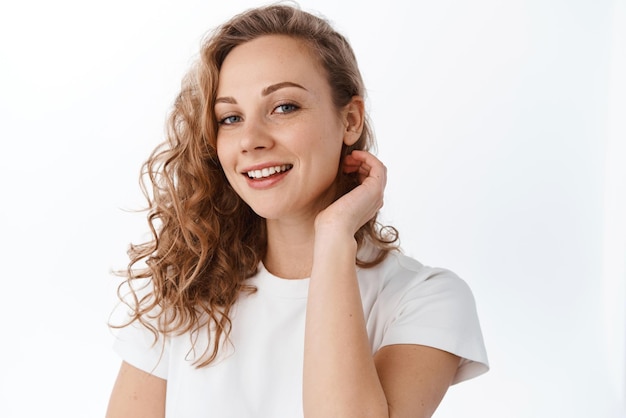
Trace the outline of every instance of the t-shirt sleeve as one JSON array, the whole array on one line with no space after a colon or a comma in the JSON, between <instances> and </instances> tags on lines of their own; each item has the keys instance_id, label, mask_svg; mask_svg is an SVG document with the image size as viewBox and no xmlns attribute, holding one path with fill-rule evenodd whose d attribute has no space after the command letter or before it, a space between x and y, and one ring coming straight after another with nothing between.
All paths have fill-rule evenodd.
<instances>
[{"instance_id":1,"label":"t-shirt sleeve","mask_svg":"<svg viewBox=\"0 0 626 418\"><path fill-rule=\"evenodd\" d=\"M473 294L467 283L448 270L422 267L422 271L418 272L399 300L384 335L381 346L397 344L418 344L432 347L449 352L461 357L461 362L452 383L453 384L475 377L489 370L488 361ZM423 274L427 274L426 278L419 278Z\"/></svg>"},{"instance_id":2,"label":"t-shirt sleeve","mask_svg":"<svg viewBox=\"0 0 626 418\"><path fill-rule=\"evenodd\" d=\"M122 360L135 367L146 372L163 379L167 379L168 375L169 351L169 340L160 335L156 340L154 334L147 328L136 321L131 324L117 330L113 346L114 351L120 356Z\"/></svg>"}]
</instances>

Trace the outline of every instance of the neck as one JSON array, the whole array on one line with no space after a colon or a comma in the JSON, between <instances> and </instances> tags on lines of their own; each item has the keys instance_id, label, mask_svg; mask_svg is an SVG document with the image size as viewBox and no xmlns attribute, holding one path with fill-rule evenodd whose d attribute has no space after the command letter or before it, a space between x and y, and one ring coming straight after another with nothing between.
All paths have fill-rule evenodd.
<instances>
[{"instance_id":1,"label":"neck","mask_svg":"<svg viewBox=\"0 0 626 418\"><path fill-rule=\"evenodd\" d=\"M279 277L287 279L300 279L310 277L313 257L313 251L315 235L313 223L308 223L277 221L267 220L267 252L264 260L264 264L268 271Z\"/></svg>"}]
</instances>

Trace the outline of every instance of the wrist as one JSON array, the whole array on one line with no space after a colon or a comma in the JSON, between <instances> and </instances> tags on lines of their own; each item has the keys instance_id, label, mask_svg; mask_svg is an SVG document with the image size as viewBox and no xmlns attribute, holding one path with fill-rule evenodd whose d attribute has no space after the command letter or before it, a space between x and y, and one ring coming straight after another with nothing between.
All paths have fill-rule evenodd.
<instances>
[{"instance_id":1,"label":"wrist","mask_svg":"<svg viewBox=\"0 0 626 418\"><path fill-rule=\"evenodd\" d=\"M319 216L315 219L314 228L317 237L318 235L329 236L335 236L338 238L346 238L350 237L353 238L356 232L353 226L337 217Z\"/></svg>"},{"instance_id":2,"label":"wrist","mask_svg":"<svg viewBox=\"0 0 626 418\"><path fill-rule=\"evenodd\" d=\"M356 256L357 246L357 242L353 234L347 230L343 230L338 227L326 226L326 227L315 228L315 246L314 251L316 255L325 254L333 254L338 255L343 253L347 253L351 256Z\"/></svg>"}]
</instances>

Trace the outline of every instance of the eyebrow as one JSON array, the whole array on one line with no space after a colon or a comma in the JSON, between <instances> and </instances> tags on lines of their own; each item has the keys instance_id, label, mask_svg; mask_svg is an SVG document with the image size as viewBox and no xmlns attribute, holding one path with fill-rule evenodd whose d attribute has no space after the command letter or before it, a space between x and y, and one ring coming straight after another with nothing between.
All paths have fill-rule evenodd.
<instances>
[{"instance_id":1,"label":"eyebrow","mask_svg":"<svg viewBox=\"0 0 626 418\"><path fill-rule=\"evenodd\" d=\"M296 83L288 81L280 82L266 87L261 91L262 96L266 96L274 92L283 88L290 87L294 87L302 89L308 91L307 89L300 85ZM218 97L215 101L216 104L219 103L236 104L238 102L234 98L229 96L230 97Z\"/></svg>"},{"instance_id":2,"label":"eyebrow","mask_svg":"<svg viewBox=\"0 0 626 418\"><path fill-rule=\"evenodd\" d=\"M300 85L296 83L288 81L284 81L286 82L282 82L271 85L263 89L262 94L262 96L266 96L280 89L288 87L294 87L302 89L306 91L307 91L307 89Z\"/></svg>"}]
</instances>

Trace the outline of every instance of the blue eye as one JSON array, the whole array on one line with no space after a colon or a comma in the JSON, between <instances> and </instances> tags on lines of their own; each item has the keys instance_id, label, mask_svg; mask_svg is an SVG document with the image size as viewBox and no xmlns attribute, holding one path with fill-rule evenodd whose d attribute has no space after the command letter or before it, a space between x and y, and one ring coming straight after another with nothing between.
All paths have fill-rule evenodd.
<instances>
[{"instance_id":1,"label":"blue eye","mask_svg":"<svg viewBox=\"0 0 626 418\"><path fill-rule=\"evenodd\" d=\"M239 116L233 115L232 116L228 116L218 121L219 125L230 125L241 121L241 119Z\"/></svg>"},{"instance_id":2,"label":"blue eye","mask_svg":"<svg viewBox=\"0 0 626 418\"><path fill-rule=\"evenodd\" d=\"M285 103L285 104L278 105L275 109L276 114L277 113L281 113L283 114L290 113L299 109L297 105L289 103Z\"/></svg>"}]
</instances>

